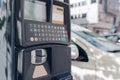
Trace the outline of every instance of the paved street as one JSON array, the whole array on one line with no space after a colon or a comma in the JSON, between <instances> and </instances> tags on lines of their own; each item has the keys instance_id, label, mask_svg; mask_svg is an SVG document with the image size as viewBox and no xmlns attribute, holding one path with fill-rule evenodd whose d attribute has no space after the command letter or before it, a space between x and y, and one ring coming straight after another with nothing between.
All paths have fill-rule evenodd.
<instances>
[{"instance_id":1,"label":"paved street","mask_svg":"<svg viewBox=\"0 0 120 80\"><path fill-rule=\"evenodd\" d=\"M96 78L92 76L95 75L95 71L89 69L85 69L80 67L82 64L79 62L74 61L73 63L72 61L72 71L73 79L76 80L89 80L87 79L91 80L95 80L92 78ZM84 65L83 64L83 66L84 66Z\"/></svg>"}]
</instances>

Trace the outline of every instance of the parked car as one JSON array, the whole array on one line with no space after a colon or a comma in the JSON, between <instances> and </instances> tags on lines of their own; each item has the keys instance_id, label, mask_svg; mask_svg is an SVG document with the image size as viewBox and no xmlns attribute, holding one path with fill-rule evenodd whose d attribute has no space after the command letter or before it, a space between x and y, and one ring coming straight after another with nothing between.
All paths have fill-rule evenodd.
<instances>
[{"instance_id":1,"label":"parked car","mask_svg":"<svg viewBox=\"0 0 120 80\"><path fill-rule=\"evenodd\" d=\"M118 45L120 45L120 33L114 33L110 34L104 35L104 37L117 44Z\"/></svg>"},{"instance_id":2,"label":"parked car","mask_svg":"<svg viewBox=\"0 0 120 80\"><path fill-rule=\"evenodd\" d=\"M74 80L120 80L120 51L120 47L112 43L106 39L102 37L98 36L91 31L83 28L77 25L73 24L72 24L71 41L72 39L71 44L72 51L71 58L73 59L72 64L72 72Z\"/></svg>"}]
</instances>

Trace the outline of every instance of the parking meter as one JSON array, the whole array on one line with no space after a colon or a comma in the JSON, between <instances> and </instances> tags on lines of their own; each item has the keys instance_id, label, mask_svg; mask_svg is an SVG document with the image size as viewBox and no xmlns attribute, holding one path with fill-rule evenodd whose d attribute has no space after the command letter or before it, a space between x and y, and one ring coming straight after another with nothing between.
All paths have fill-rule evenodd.
<instances>
[{"instance_id":1,"label":"parking meter","mask_svg":"<svg viewBox=\"0 0 120 80\"><path fill-rule=\"evenodd\" d=\"M6 38L3 41L8 45L5 45L6 49L5 47L6 52L1 51L0 49L0 53L2 52L7 54L7 67L4 69L6 74L6 79L9 80L72 80L71 69L71 51L70 47L68 47L70 40L70 20L69 1L67 0L61 1L63 2L56 0L6 0L5 4L6 6L6 16L5 18L6 22L4 26L5 26L5 33L1 32L4 34L2 38ZM4 29L0 28L1 31L3 31ZM0 78L0 79L4 79L2 78Z\"/></svg>"}]
</instances>

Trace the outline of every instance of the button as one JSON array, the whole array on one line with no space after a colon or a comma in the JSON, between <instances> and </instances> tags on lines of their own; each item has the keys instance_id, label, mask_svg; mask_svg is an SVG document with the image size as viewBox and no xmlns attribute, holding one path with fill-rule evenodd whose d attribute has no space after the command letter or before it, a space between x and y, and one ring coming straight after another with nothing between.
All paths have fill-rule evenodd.
<instances>
[{"instance_id":1,"label":"button","mask_svg":"<svg viewBox=\"0 0 120 80\"><path fill-rule=\"evenodd\" d=\"M34 32L37 32L37 29L34 29Z\"/></svg>"},{"instance_id":2,"label":"button","mask_svg":"<svg viewBox=\"0 0 120 80\"><path fill-rule=\"evenodd\" d=\"M64 37L66 37L65 33L63 36Z\"/></svg>"},{"instance_id":3,"label":"button","mask_svg":"<svg viewBox=\"0 0 120 80\"><path fill-rule=\"evenodd\" d=\"M48 26L48 29L50 29L50 26Z\"/></svg>"},{"instance_id":4,"label":"button","mask_svg":"<svg viewBox=\"0 0 120 80\"><path fill-rule=\"evenodd\" d=\"M64 29L66 28L62 27L63 30L66 30Z\"/></svg>"},{"instance_id":5,"label":"button","mask_svg":"<svg viewBox=\"0 0 120 80\"><path fill-rule=\"evenodd\" d=\"M58 34L54 33L54 36L57 37L57 35Z\"/></svg>"},{"instance_id":6,"label":"button","mask_svg":"<svg viewBox=\"0 0 120 80\"><path fill-rule=\"evenodd\" d=\"M35 23L34 26L35 29L37 27Z\"/></svg>"},{"instance_id":7,"label":"button","mask_svg":"<svg viewBox=\"0 0 120 80\"><path fill-rule=\"evenodd\" d=\"M53 28L56 29L56 26Z\"/></svg>"},{"instance_id":8,"label":"button","mask_svg":"<svg viewBox=\"0 0 120 80\"><path fill-rule=\"evenodd\" d=\"M33 34L36 36L37 36L37 33Z\"/></svg>"},{"instance_id":9,"label":"button","mask_svg":"<svg viewBox=\"0 0 120 80\"><path fill-rule=\"evenodd\" d=\"M40 41L43 39L39 38L39 42Z\"/></svg>"},{"instance_id":10,"label":"button","mask_svg":"<svg viewBox=\"0 0 120 80\"><path fill-rule=\"evenodd\" d=\"M56 42L58 39L59 38L56 38Z\"/></svg>"},{"instance_id":11,"label":"button","mask_svg":"<svg viewBox=\"0 0 120 80\"><path fill-rule=\"evenodd\" d=\"M41 25L41 28L43 28L43 25Z\"/></svg>"},{"instance_id":12,"label":"button","mask_svg":"<svg viewBox=\"0 0 120 80\"><path fill-rule=\"evenodd\" d=\"M58 37L59 37L58 33L57 36Z\"/></svg>"},{"instance_id":13,"label":"button","mask_svg":"<svg viewBox=\"0 0 120 80\"><path fill-rule=\"evenodd\" d=\"M45 29L45 32L48 32L48 29Z\"/></svg>"},{"instance_id":14,"label":"button","mask_svg":"<svg viewBox=\"0 0 120 80\"><path fill-rule=\"evenodd\" d=\"M52 38L53 41L56 39Z\"/></svg>"},{"instance_id":15,"label":"button","mask_svg":"<svg viewBox=\"0 0 120 80\"><path fill-rule=\"evenodd\" d=\"M48 39L51 40L51 38Z\"/></svg>"},{"instance_id":16,"label":"button","mask_svg":"<svg viewBox=\"0 0 120 80\"><path fill-rule=\"evenodd\" d=\"M33 42L34 40L34 38L32 37L30 37L30 41Z\"/></svg>"},{"instance_id":17,"label":"button","mask_svg":"<svg viewBox=\"0 0 120 80\"><path fill-rule=\"evenodd\" d=\"M40 36L41 36L40 32L39 35Z\"/></svg>"},{"instance_id":18,"label":"button","mask_svg":"<svg viewBox=\"0 0 120 80\"><path fill-rule=\"evenodd\" d=\"M58 30L59 34L61 33L60 29L59 32Z\"/></svg>"},{"instance_id":19,"label":"button","mask_svg":"<svg viewBox=\"0 0 120 80\"><path fill-rule=\"evenodd\" d=\"M53 26L50 27L53 28Z\"/></svg>"},{"instance_id":20,"label":"button","mask_svg":"<svg viewBox=\"0 0 120 80\"><path fill-rule=\"evenodd\" d=\"M48 35L51 36L51 34Z\"/></svg>"},{"instance_id":21,"label":"button","mask_svg":"<svg viewBox=\"0 0 120 80\"><path fill-rule=\"evenodd\" d=\"M62 27L60 27L60 30L62 30Z\"/></svg>"},{"instance_id":22,"label":"button","mask_svg":"<svg viewBox=\"0 0 120 80\"><path fill-rule=\"evenodd\" d=\"M47 32L45 35L46 36L48 36Z\"/></svg>"},{"instance_id":23,"label":"button","mask_svg":"<svg viewBox=\"0 0 120 80\"><path fill-rule=\"evenodd\" d=\"M46 42L48 39L46 36L45 38Z\"/></svg>"},{"instance_id":24,"label":"button","mask_svg":"<svg viewBox=\"0 0 120 80\"><path fill-rule=\"evenodd\" d=\"M50 31L53 33L54 33L54 30Z\"/></svg>"},{"instance_id":25,"label":"button","mask_svg":"<svg viewBox=\"0 0 120 80\"><path fill-rule=\"evenodd\" d=\"M42 38L43 41L46 41L44 40L46 39Z\"/></svg>"},{"instance_id":26,"label":"button","mask_svg":"<svg viewBox=\"0 0 120 80\"><path fill-rule=\"evenodd\" d=\"M44 37L44 34L41 35Z\"/></svg>"},{"instance_id":27,"label":"button","mask_svg":"<svg viewBox=\"0 0 120 80\"><path fill-rule=\"evenodd\" d=\"M62 40L60 38L57 40Z\"/></svg>"},{"instance_id":28,"label":"button","mask_svg":"<svg viewBox=\"0 0 120 80\"><path fill-rule=\"evenodd\" d=\"M30 27L32 27L32 24L29 24Z\"/></svg>"},{"instance_id":29,"label":"button","mask_svg":"<svg viewBox=\"0 0 120 80\"><path fill-rule=\"evenodd\" d=\"M38 32L40 32L40 29L38 29Z\"/></svg>"},{"instance_id":30,"label":"button","mask_svg":"<svg viewBox=\"0 0 120 80\"><path fill-rule=\"evenodd\" d=\"M51 32L49 29L48 32Z\"/></svg>"},{"instance_id":31,"label":"button","mask_svg":"<svg viewBox=\"0 0 120 80\"><path fill-rule=\"evenodd\" d=\"M40 30L43 32L44 32L44 29Z\"/></svg>"},{"instance_id":32,"label":"button","mask_svg":"<svg viewBox=\"0 0 120 80\"><path fill-rule=\"evenodd\" d=\"M60 37L60 34L58 34L58 37Z\"/></svg>"},{"instance_id":33,"label":"button","mask_svg":"<svg viewBox=\"0 0 120 80\"><path fill-rule=\"evenodd\" d=\"M61 33L61 30L58 32Z\"/></svg>"},{"instance_id":34,"label":"button","mask_svg":"<svg viewBox=\"0 0 120 80\"><path fill-rule=\"evenodd\" d=\"M67 38L63 37L62 36L61 41L66 41L66 39Z\"/></svg>"},{"instance_id":35,"label":"button","mask_svg":"<svg viewBox=\"0 0 120 80\"><path fill-rule=\"evenodd\" d=\"M38 28L40 28L40 25L38 23Z\"/></svg>"},{"instance_id":36,"label":"button","mask_svg":"<svg viewBox=\"0 0 120 80\"><path fill-rule=\"evenodd\" d=\"M64 29L63 31L62 29L62 33L65 33Z\"/></svg>"},{"instance_id":37,"label":"button","mask_svg":"<svg viewBox=\"0 0 120 80\"><path fill-rule=\"evenodd\" d=\"M58 25L57 27L57 31L59 29Z\"/></svg>"},{"instance_id":38,"label":"button","mask_svg":"<svg viewBox=\"0 0 120 80\"><path fill-rule=\"evenodd\" d=\"M54 37L54 34L51 35Z\"/></svg>"},{"instance_id":39,"label":"button","mask_svg":"<svg viewBox=\"0 0 120 80\"><path fill-rule=\"evenodd\" d=\"M49 26L45 25L45 29L49 28L47 27Z\"/></svg>"},{"instance_id":40,"label":"button","mask_svg":"<svg viewBox=\"0 0 120 80\"><path fill-rule=\"evenodd\" d=\"M35 42L38 42L38 37L35 37Z\"/></svg>"},{"instance_id":41,"label":"button","mask_svg":"<svg viewBox=\"0 0 120 80\"><path fill-rule=\"evenodd\" d=\"M30 32L33 32L33 29L30 29Z\"/></svg>"}]
</instances>

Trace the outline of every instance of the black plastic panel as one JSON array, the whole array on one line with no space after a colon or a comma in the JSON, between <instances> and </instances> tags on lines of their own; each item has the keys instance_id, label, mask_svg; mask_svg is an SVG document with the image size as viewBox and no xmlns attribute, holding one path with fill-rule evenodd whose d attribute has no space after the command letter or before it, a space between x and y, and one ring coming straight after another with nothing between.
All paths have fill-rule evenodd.
<instances>
[{"instance_id":1,"label":"black plastic panel","mask_svg":"<svg viewBox=\"0 0 120 80\"><path fill-rule=\"evenodd\" d=\"M50 22L52 22L51 18L52 20L52 4L55 2L52 0L47 0L43 1L46 2L46 16L47 14L46 19L47 17L46 22L37 21L29 20L24 19L24 0L20 0L22 1L16 2L16 8L15 15L16 15L15 17L17 21L15 22L17 29L16 27L16 31L19 33L16 33L16 38L17 46L26 47L34 46L39 45L49 44L68 45L70 41L70 16L69 12L66 11L69 11L69 4L67 4L67 5L63 3L64 4L58 5L59 6L63 6L65 11L64 14L65 18L64 16L64 24L62 25L53 24ZM44 25L43 30L42 29L38 27L40 25L40 26ZM35 29L33 30L35 32L31 32L30 33L31 29ZM54 26L52 27L54 28L50 27L50 30L49 28L48 30L49 26ZM36 29L34 26L34 25L37 26ZM65 3L68 3L66 0ZM42 32L44 30L46 32ZM42 1L44 0L39 0ZM65 30L60 30L63 29ZM58 32L61 31L60 33ZM46 34L48 33L49 35ZM45 26L46 24L46 28ZM41 32L39 32L40 30ZM58 29L55 29L56 28ZM55 32L52 32L53 31ZM43 36L40 36L41 35ZM54 36L51 36L52 35Z\"/></svg>"},{"instance_id":2,"label":"black plastic panel","mask_svg":"<svg viewBox=\"0 0 120 80\"><path fill-rule=\"evenodd\" d=\"M73 80L73 78L71 74L72 73L67 73L60 75L54 78L54 80Z\"/></svg>"},{"instance_id":3,"label":"black plastic panel","mask_svg":"<svg viewBox=\"0 0 120 80\"><path fill-rule=\"evenodd\" d=\"M18 63L19 61L18 66L19 78L18 80L43 80L45 79L46 80L46 79L55 80L63 75L65 79L66 78L69 77L67 74L65 78L65 75L63 74L70 73L71 71L71 67L70 48L65 46L59 46L57 45L53 46L49 45L47 46L32 47L27 49L26 49L22 52L19 53L18 58ZM48 58L47 57L47 62L43 64L46 69L48 73L48 75L43 77L41 77L34 79L32 77L34 70L35 66L37 66L37 64L35 65L31 64L31 56L30 52L33 50L35 50L36 49L46 49ZM19 56L23 55L22 56L22 57ZM23 64L20 64L21 63Z\"/></svg>"},{"instance_id":4,"label":"black plastic panel","mask_svg":"<svg viewBox=\"0 0 120 80\"><path fill-rule=\"evenodd\" d=\"M30 49L26 49L20 52L18 56L18 69L17 67L18 71L19 74L18 75L18 80L51 80L50 75L50 71L48 62L43 63L42 66L44 66L45 69L47 73L47 75L41 77L33 78L33 76L35 69L36 66L41 66L38 64L32 64L31 61L31 50L34 50L31 48L32 49L28 48ZM34 48L37 49L39 48Z\"/></svg>"},{"instance_id":5,"label":"black plastic panel","mask_svg":"<svg viewBox=\"0 0 120 80\"><path fill-rule=\"evenodd\" d=\"M22 26L22 31L23 29L22 34L22 42L21 46L25 46L24 47L33 45L44 44L54 43L57 44L68 44L68 37L67 26L63 25L59 25L47 23L41 22L36 21L24 20L24 26Z\"/></svg>"},{"instance_id":6,"label":"black plastic panel","mask_svg":"<svg viewBox=\"0 0 120 80\"><path fill-rule=\"evenodd\" d=\"M52 53L52 61L51 59L52 66L51 64L52 68L51 66L52 70L52 75L55 76L62 74L67 73L71 71L71 56L70 51L71 51L69 47L63 46L55 46L54 48L53 46Z\"/></svg>"}]
</instances>

